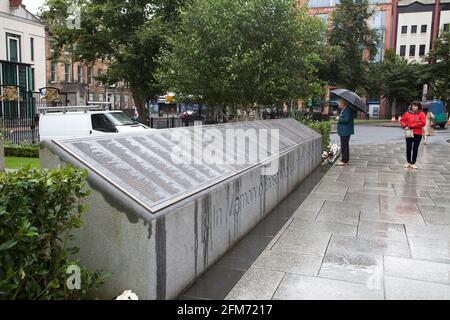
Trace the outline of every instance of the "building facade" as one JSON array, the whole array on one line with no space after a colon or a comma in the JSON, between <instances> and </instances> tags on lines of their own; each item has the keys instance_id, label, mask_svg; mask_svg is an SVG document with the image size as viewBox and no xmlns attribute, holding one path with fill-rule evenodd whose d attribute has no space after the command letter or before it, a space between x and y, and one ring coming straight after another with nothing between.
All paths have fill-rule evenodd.
<instances>
[{"instance_id":1,"label":"building facade","mask_svg":"<svg viewBox=\"0 0 450 320\"><path fill-rule=\"evenodd\" d=\"M383 58L385 49L390 48L391 46L391 27L392 5L391 0L369 0L370 7L374 12L374 13L369 22L370 28L377 30L380 36L380 42L378 48L378 52L375 58L376 61L381 61ZM300 0L301 4L307 6L309 14L323 18L331 27L331 14L341 2L338 0Z\"/></svg>"},{"instance_id":2,"label":"building facade","mask_svg":"<svg viewBox=\"0 0 450 320\"><path fill-rule=\"evenodd\" d=\"M380 35L380 40L378 52L375 58L376 61L382 61L385 49L394 49L397 55L411 62L422 63L426 63L425 57L432 48L434 40L444 31L450 31L450 0L369 0L370 8L375 12L369 21L369 25L374 29L378 30ZM300 0L301 4L307 6L309 14L318 16L324 19L331 27L331 14L340 3L340 0ZM390 117L392 112L390 106L383 99L379 100L375 99L371 101L374 110L379 110L375 113L381 117Z\"/></svg>"},{"instance_id":3,"label":"building facade","mask_svg":"<svg viewBox=\"0 0 450 320\"><path fill-rule=\"evenodd\" d=\"M73 106L80 105L86 105L92 102L110 102L113 109L129 109L133 108L134 104L130 89L122 82L120 82L111 86L103 83L95 78L106 72L107 68L107 63L99 60L91 64L85 64L72 61L69 53L62 51L57 62L51 61L52 52L51 39L51 35L47 32L46 47L47 64L46 81L46 87L55 88L59 90L62 97L66 99L65 104Z\"/></svg>"},{"instance_id":4,"label":"building facade","mask_svg":"<svg viewBox=\"0 0 450 320\"><path fill-rule=\"evenodd\" d=\"M395 49L397 54L411 62L417 62L424 63L424 58L431 49L434 41L439 35L444 30L450 31L450 0L369 0L370 7L375 12L369 22L370 26L379 31L381 39L377 56L375 58L376 61L382 61L384 50L390 48ZM336 8L340 4L340 0L300 0L302 4L307 6L308 10L311 15L317 15L329 23L331 23L331 14Z\"/></svg>"},{"instance_id":5,"label":"building facade","mask_svg":"<svg viewBox=\"0 0 450 320\"><path fill-rule=\"evenodd\" d=\"M450 32L450 0L393 0L393 5L394 11L392 19L395 26L392 36L395 50L397 54L411 62L425 63L424 58L432 48L434 41L444 29Z\"/></svg>"},{"instance_id":6,"label":"building facade","mask_svg":"<svg viewBox=\"0 0 450 320\"><path fill-rule=\"evenodd\" d=\"M34 111L32 92L45 85L46 80L45 45L45 28L42 22L38 18L28 11L21 1L15 0L0 0L0 98L0 116L5 117L18 117L31 116Z\"/></svg>"}]
</instances>

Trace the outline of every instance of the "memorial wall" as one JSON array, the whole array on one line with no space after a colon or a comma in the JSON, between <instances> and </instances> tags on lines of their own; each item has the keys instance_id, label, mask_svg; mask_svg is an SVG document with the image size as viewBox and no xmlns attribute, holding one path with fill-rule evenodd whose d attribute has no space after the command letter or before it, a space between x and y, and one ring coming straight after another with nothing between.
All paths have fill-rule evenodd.
<instances>
[{"instance_id":1,"label":"memorial wall","mask_svg":"<svg viewBox=\"0 0 450 320\"><path fill-rule=\"evenodd\" d=\"M188 286L254 227L307 176L321 163L322 140L320 135L293 119L279 119L241 123L148 131L143 134L115 134L84 138L47 141L41 144L41 164L46 169L66 163L89 170L88 183L92 191L88 201L88 208L83 217L84 225L76 234L81 262L91 269L101 269L111 272L112 276L104 285L103 298L110 299L128 289L132 290L142 299L173 299Z\"/></svg>"}]
</instances>

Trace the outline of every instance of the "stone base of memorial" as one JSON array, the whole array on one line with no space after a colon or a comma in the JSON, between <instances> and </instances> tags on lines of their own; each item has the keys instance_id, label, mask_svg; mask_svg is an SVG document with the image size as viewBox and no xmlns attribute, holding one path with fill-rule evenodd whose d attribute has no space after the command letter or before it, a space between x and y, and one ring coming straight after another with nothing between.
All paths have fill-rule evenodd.
<instances>
[{"instance_id":1,"label":"stone base of memorial","mask_svg":"<svg viewBox=\"0 0 450 320\"><path fill-rule=\"evenodd\" d=\"M110 300L125 290L132 290L142 299L174 299L255 226L306 177L321 163L322 140L319 134L296 121L291 119L280 119L194 128L184 128L150 131L143 135L112 135L79 139L47 141L41 144L40 159L43 167L54 167L67 163L89 170L88 182L93 191L88 201L88 208L83 218L84 226L76 235L82 263L91 269L101 269L113 273L103 287L103 297ZM194 137L200 129L207 137L212 127L225 135L226 130L279 130L279 151L268 156L260 162L247 165L216 165L206 162L182 163L174 164L169 156L177 145L173 133ZM278 165L278 169L273 175L263 175L268 165ZM249 135L250 145L260 144L260 140ZM203 149L211 148L211 141L204 139ZM215 146L219 151L223 144ZM237 150L237 154L242 154L243 150Z\"/></svg>"}]
</instances>

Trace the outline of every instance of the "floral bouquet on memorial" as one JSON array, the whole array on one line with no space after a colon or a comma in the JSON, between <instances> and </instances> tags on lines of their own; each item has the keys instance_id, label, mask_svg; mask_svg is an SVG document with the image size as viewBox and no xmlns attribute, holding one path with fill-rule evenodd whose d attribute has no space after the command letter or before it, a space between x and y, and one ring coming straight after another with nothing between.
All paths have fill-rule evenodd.
<instances>
[{"instance_id":1,"label":"floral bouquet on memorial","mask_svg":"<svg viewBox=\"0 0 450 320\"><path fill-rule=\"evenodd\" d=\"M336 144L330 144L323 153L322 156L323 165L329 164L333 164L337 159L339 156L341 151L339 146Z\"/></svg>"}]
</instances>

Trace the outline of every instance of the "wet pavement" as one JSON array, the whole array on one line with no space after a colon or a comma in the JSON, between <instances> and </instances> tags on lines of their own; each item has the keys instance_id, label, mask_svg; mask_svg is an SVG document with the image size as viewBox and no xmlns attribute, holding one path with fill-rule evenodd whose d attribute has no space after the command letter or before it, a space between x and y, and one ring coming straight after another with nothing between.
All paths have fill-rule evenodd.
<instances>
[{"instance_id":1,"label":"wet pavement","mask_svg":"<svg viewBox=\"0 0 450 320\"><path fill-rule=\"evenodd\" d=\"M203 300L220 300L224 299L237 282L243 277L250 267L258 258L267 246L284 226L318 183L319 183L326 172L326 168L318 168L309 176L283 201L265 218L214 265L205 272L193 285L180 295L179 300L192 300L196 299Z\"/></svg>"},{"instance_id":2,"label":"wet pavement","mask_svg":"<svg viewBox=\"0 0 450 320\"><path fill-rule=\"evenodd\" d=\"M228 293L226 299L293 299L450 299L450 145L446 141L450 137L448 131L441 131L429 140L429 144L420 148L418 162L419 170L404 169L405 149L401 130L397 128L380 128L359 126L356 131L360 136L351 142L351 164L346 167L333 167L294 212L281 229ZM295 194L291 198L295 204Z\"/></svg>"},{"instance_id":3,"label":"wet pavement","mask_svg":"<svg viewBox=\"0 0 450 320\"><path fill-rule=\"evenodd\" d=\"M367 144L389 144L403 142L404 138L404 134L402 129L398 126L394 127L383 127L371 125L361 124L363 125L355 125L355 135L351 137L350 143L354 145ZM430 143L436 142L437 143L446 142L446 140L450 139L450 128L448 127L445 129L441 129L435 130L435 135L430 138ZM335 133L331 135L331 142L333 143L340 144L338 135Z\"/></svg>"}]
</instances>

